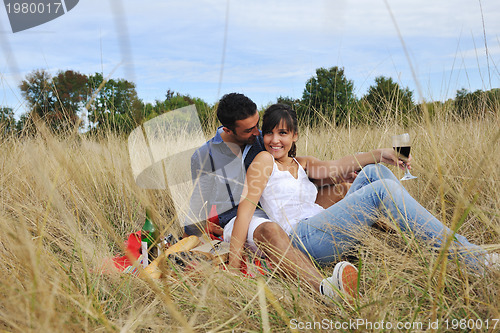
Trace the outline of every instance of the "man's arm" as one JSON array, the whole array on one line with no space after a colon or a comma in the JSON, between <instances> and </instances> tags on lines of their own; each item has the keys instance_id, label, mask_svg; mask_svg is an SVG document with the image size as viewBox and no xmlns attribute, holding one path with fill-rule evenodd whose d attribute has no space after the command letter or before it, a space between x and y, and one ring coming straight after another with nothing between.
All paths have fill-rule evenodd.
<instances>
[{"instance_id":1,"label":"man's arm","mask_svg":"<svg viewBox=\"0 0 500 333\"><path fill-rule=\"evenodd\" d=\"M191 156L191 172L194 188L190 200L189 210L184 221L184 230L186 234L199 234L201 231L205 222L210 216L209 216L212 204L210 199L214 186L214 180L208 150L203 148L206 146L202 146Z\"/></svg>"},{"instance_id":2,"label":"man's arm","mask_svg":"<svg viewBox=\"0 0 500 333\"><path fill-rule=\"evenodd\" d=\"M305 161L308 177L315 179L323 179L329 177L335 181L342 182L342 180L351 177L352 173L358 171L366 165L383 162L384 163L394 165L404 169L405 165L403 161L399 160L394 150L390 148L382 148L380 149L375 149L369 152L346 156L340 159L329 161L322 161L316 158L308 156L302 157ZM411 156L405 164L410 168Z\"/></svg>"}]
</instances>

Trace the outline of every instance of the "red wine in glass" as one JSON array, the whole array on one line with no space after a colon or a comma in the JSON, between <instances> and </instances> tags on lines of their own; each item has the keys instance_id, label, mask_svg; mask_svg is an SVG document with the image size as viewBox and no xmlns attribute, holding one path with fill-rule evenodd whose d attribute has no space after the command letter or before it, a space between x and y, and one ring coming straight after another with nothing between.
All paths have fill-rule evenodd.
<instances>
[{"instance_id":1,"label":"red wine in glass","mask_svg":"<svg viewBox=\"0 0 500 333\"><path fill-rule=\"evenodd\" d=\"M400 155L406 159L408 159L410 154L411 146L401 146L399 147L393 147L396 151L398 155Z\"/></svg>"},{"instance_id":2,"label":"red wine in glass","mask_svg":"<svg viewBox=\"0 0 500 333\"><path fill-rule=\"evenodd\" d=\"M405 134L397 135L392 137L393 144L393 148L394 148L397 154L399 159L405 161L410 157L411 144L410 137L408 133L403 133ZM406 165L405 166L405 174L401 180L407 180L417 178L410 173Z\"/></svg>"}]
</instances>

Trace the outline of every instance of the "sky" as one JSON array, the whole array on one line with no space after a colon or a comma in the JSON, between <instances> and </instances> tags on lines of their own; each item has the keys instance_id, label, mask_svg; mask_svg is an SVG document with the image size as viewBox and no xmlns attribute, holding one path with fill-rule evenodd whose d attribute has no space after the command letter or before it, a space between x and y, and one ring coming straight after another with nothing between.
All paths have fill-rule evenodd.
<instances>
[{"instance_id":1,"label":"sky","mask_svg":"<svg viewBox=\"0 0 500 333\"><path fill-rule=\"evenodd\" d=\"M167 89L201 99L212 105L224 94L231 92L243 93L255 101L259 108L274 102L281 95L300 99L307 80L314 76L317 68L344 67L346 78L353 81L356 95L362 97L379 76L389 77L413 91L415 101L441 101L455 97L456 91L463 88L473 91L480 89L486 90L500 87L500 0L423 0L417 1L397 0L251 0L152 0L148 1L126 0L82 0L71 10L54 20L30 29L13 33L8 20L6 7L0 8L0 107L13 107L17 117L28 110L18 86L26 75L37 69L44 69L54 75L59 71L72 70L88 75L98 72L115 79L124 78L135 83L139 98L146 102L165 99Z\"/></svg>"}]
</instances>

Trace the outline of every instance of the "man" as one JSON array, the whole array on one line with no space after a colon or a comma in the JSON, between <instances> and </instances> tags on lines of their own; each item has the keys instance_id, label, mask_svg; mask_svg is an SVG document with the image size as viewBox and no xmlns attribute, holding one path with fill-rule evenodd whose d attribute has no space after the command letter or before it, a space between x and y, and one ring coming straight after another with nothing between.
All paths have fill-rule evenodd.
<instances>
[{"instance_id":1,"label":"man","mask_svg":"<svg viewBox=\"0 0 500 333\"><path fill-rule=\"evenodd\" d=\"M212 207L216 207L220 225L223 229L224 240L229 243L244 183L246 170L259 152L265 150L262 136L258 128L259 118L256 105L247 97L241 94L231 93L222 97L217 108L217 116L222 125L217 130L216 135L194 153L191 159L191 171L195 187L190 202L190 215L185 230L188 235L194 233L193 227L199 222L212 218L215 213ZM303 252L293 246L287 234L278 224L271 221L262 210L256 209L248 230L247 245L254 251L262 250L276 265L281 267L286 274L303 279L315 290L331 298L338 299L335 289L339 289L350 296L354 296L357 284L357 269L345 261L337 264L332 277L324 279L315 266ZM340 199L338 191L323 191L318 196L317 203L328 206Z\"/></svg>"}]
</instances>

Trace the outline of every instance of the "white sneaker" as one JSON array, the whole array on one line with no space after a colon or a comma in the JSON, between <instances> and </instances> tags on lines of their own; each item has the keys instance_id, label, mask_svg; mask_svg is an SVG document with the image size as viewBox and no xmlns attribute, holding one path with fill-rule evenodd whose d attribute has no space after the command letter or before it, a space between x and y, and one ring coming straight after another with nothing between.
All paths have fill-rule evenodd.
<instances>
[{"instance_id":1,"label":"white sneaker","mask_svg":"<svg viewBox=\"0 0 500 333\"><path fill-rule=\"evenodd\" d=\"M343 261L336 264L332 276L324 279L323 280L320 285L320 293L335 301L340 302L344 298L351 300L357 296L358 272L356 267L348 262Z\"/></svg>"}]
</instances>

